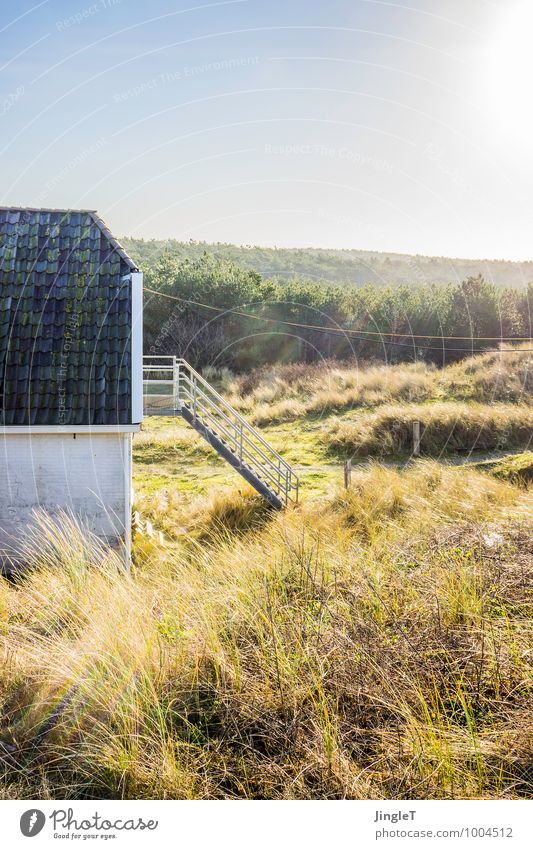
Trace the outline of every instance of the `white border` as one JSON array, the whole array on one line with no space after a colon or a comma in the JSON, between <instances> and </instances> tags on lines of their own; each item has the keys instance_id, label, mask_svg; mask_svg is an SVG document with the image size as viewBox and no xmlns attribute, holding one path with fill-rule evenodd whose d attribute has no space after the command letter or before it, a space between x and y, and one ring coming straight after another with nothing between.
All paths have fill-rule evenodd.
<instances>
[{"instance_id":1,"label":"white border","mask_svg":"<svg viewBox=\"0 0 533 849\"><path fill-rule=\"evenodd\" d=\"M84 836L91 835L90 844L105 846L101 839L108 834L113 838L109 845L147 849L185 845L201 849L270 849L346 847L350 849L403 849L423 849L444 847L530 849L532 801L526 800L489 799L485 800L307 800L207 800L81 800L53 801L47 800L8 800L0 802L2 817L2 845L15 849L58 847L68 839L86 847ZM20 832L20 817L39 809L45 816L45 824L34 843ZM90 825L96 816L109 821L107 827L98 831ZM183 840L176 841L176 822ZM138 828L140 817L146 828Z\"/></svg>"},{"instance_id":2,"label":"white border","mask_svg":"<svg viewBox=\"0 0 533 849\"><path fill-rule=\"evenodd\" d=\"M143 418L143 272L131 272L131 283L132 322L131 333L131 421L136 424L142 422Z\"/></svg>"},{"instance_id":3,"label":"white border","mask_svg":"<svg viewBox=\"0 0 533 849\"><path fill-rule=\"evenodd\" d=\"M124 554L125 564L125 570L129 574L131 570L131 536L132 514L132 438L130 434L126 434L123 438L124 485L125 520L124 539L124 544L125 550Z\"/></svg>"},{"instance_id":4,"label":"white border","mask_svg":"<svg viewBox=\"0 0 533 849\"><path fill-rule=\"evenodd\" d=\"M27 434L61 434L65 435L77 433L98 434L136 433L140 431L140 424L128 424L115 426L107 425L100 426L90 425L81 425L73 426L67 425L17 426L6 426L0 427L0 435L5 436L22 433ZM142 392L142 382L141 384L141 394Z\"/></svg>"}]
</instances>

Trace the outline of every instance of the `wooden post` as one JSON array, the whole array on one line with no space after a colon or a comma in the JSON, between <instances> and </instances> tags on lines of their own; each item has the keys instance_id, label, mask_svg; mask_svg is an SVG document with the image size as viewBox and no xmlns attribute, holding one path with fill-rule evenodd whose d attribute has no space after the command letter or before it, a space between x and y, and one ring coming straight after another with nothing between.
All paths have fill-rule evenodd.
<instances>
[{"instance_id":1,"label":"wooden post","mask_svg":"<svg viewBox=\"0 0 533 849\"><path fill-rule=\"evenodd\" d=\"M417 457L420 456L420 421L413 421L413 456Z\"/></svg>"},{"instance_id":2,"label":"wooden post","mask_svg":"<svg viewBox=\"0 0 533 849\"><path fill-rule=\"evenodd\" d=\"M345 462L344 467L344 483L345 489L349 489L351 482L351 470L352 466L351 459L350 459Z\"/></svg>"}]
</instances>

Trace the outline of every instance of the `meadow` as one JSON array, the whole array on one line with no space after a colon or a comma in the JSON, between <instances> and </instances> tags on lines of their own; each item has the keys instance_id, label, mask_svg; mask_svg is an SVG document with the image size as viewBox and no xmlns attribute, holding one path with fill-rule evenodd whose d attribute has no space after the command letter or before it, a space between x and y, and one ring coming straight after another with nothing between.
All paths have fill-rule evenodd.
<instances>
[{"instance_id":1,"label":"meadow","mask_svg":"<svg viewBox=\"0 0 533 849\"><path fill-rule=\"evenodd\" d=\"M3 798L376 798L527 798L533 792L531 481L533 477L531 355L525 350L476 356L440 370L424 364L389 366L336 362L263 368L238 377L224 369L206 375L296 467L302 482L300 505L274 512L183 423L166 417L148 418L134 441L135 508L155 533L135 533L132 575L124 576L119 559L66 516L60 527L41 515L27 541L28 573L14 581L0 581L1 701L0 754ZM413 420L422 422L421 458L411 457ZM349 490L342 488L342 464L350 457L355 465Z\"/></svg>"}]
</instances>

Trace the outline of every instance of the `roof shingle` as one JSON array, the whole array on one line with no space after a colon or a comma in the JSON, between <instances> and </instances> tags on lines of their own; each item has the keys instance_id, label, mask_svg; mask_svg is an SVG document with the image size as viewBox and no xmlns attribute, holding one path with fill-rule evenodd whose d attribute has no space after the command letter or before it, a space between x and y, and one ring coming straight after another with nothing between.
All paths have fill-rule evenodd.
<instances>
[{"instance_id":1,"label":"roof shingle","mask_svg":"<svg viewBox=\"0 0 533 849\"><path fill-rule=\"evenodd\" d=\"M131 272L137 268L96 213L88 210L58 210L0 207L0 425L114 425L131 423Z\"/></svg>"}]
</instances>

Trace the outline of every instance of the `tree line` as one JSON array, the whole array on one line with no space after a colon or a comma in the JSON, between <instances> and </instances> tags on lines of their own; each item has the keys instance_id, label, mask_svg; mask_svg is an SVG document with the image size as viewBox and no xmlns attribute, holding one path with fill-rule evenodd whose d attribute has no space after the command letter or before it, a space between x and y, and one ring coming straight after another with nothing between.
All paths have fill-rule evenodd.
<instances>
[{"instance_id":1,"label":"tree line","mask_svg":"<svg viewBox=\"0 0 533 849\"><path fill-rule=\"evenodd\" d=\"M391 253L357 249L289 248L174 240L150 240L123 238L122 242L130 256L134 257L142 268L152 267L165 253L189 260L199 259L206 252L217 259L233 261L242 268L259 271L264 277L282 282L292 278L307 279L345 287L356 287L366 284L379 286L411 284L416 281L425 283L446 284L449 280L457 282L480 273L487 279L497 284L521 289L528 281L533 280L533 261L485 260Z\"/></svg>"},{"instance_id":2,"label":"tree line","mask_svg":"<svg viewBox=\"0 0 533 849\"><path fill-rule=\"evenodd\" d=\"M194 260L164 253L145 273L145 287L158 293L145 292L145 352L157 355L172 354L185 357L197 368L209 365L226 366L240 372L257 366L281 362L312 362L325 358L351 359L356 358L396 362L425 361L443 365L473 353L497 347L501 338L515 340L532 335L533 283L521 289L496 286L479 275L467 277L463 282L440 285L418 282L411 285L346 287L329 285L304 279L278 280L266 279L257 271L243 268L231 260L217 258L206 252Z\"/></svg>"}]
</instances>

